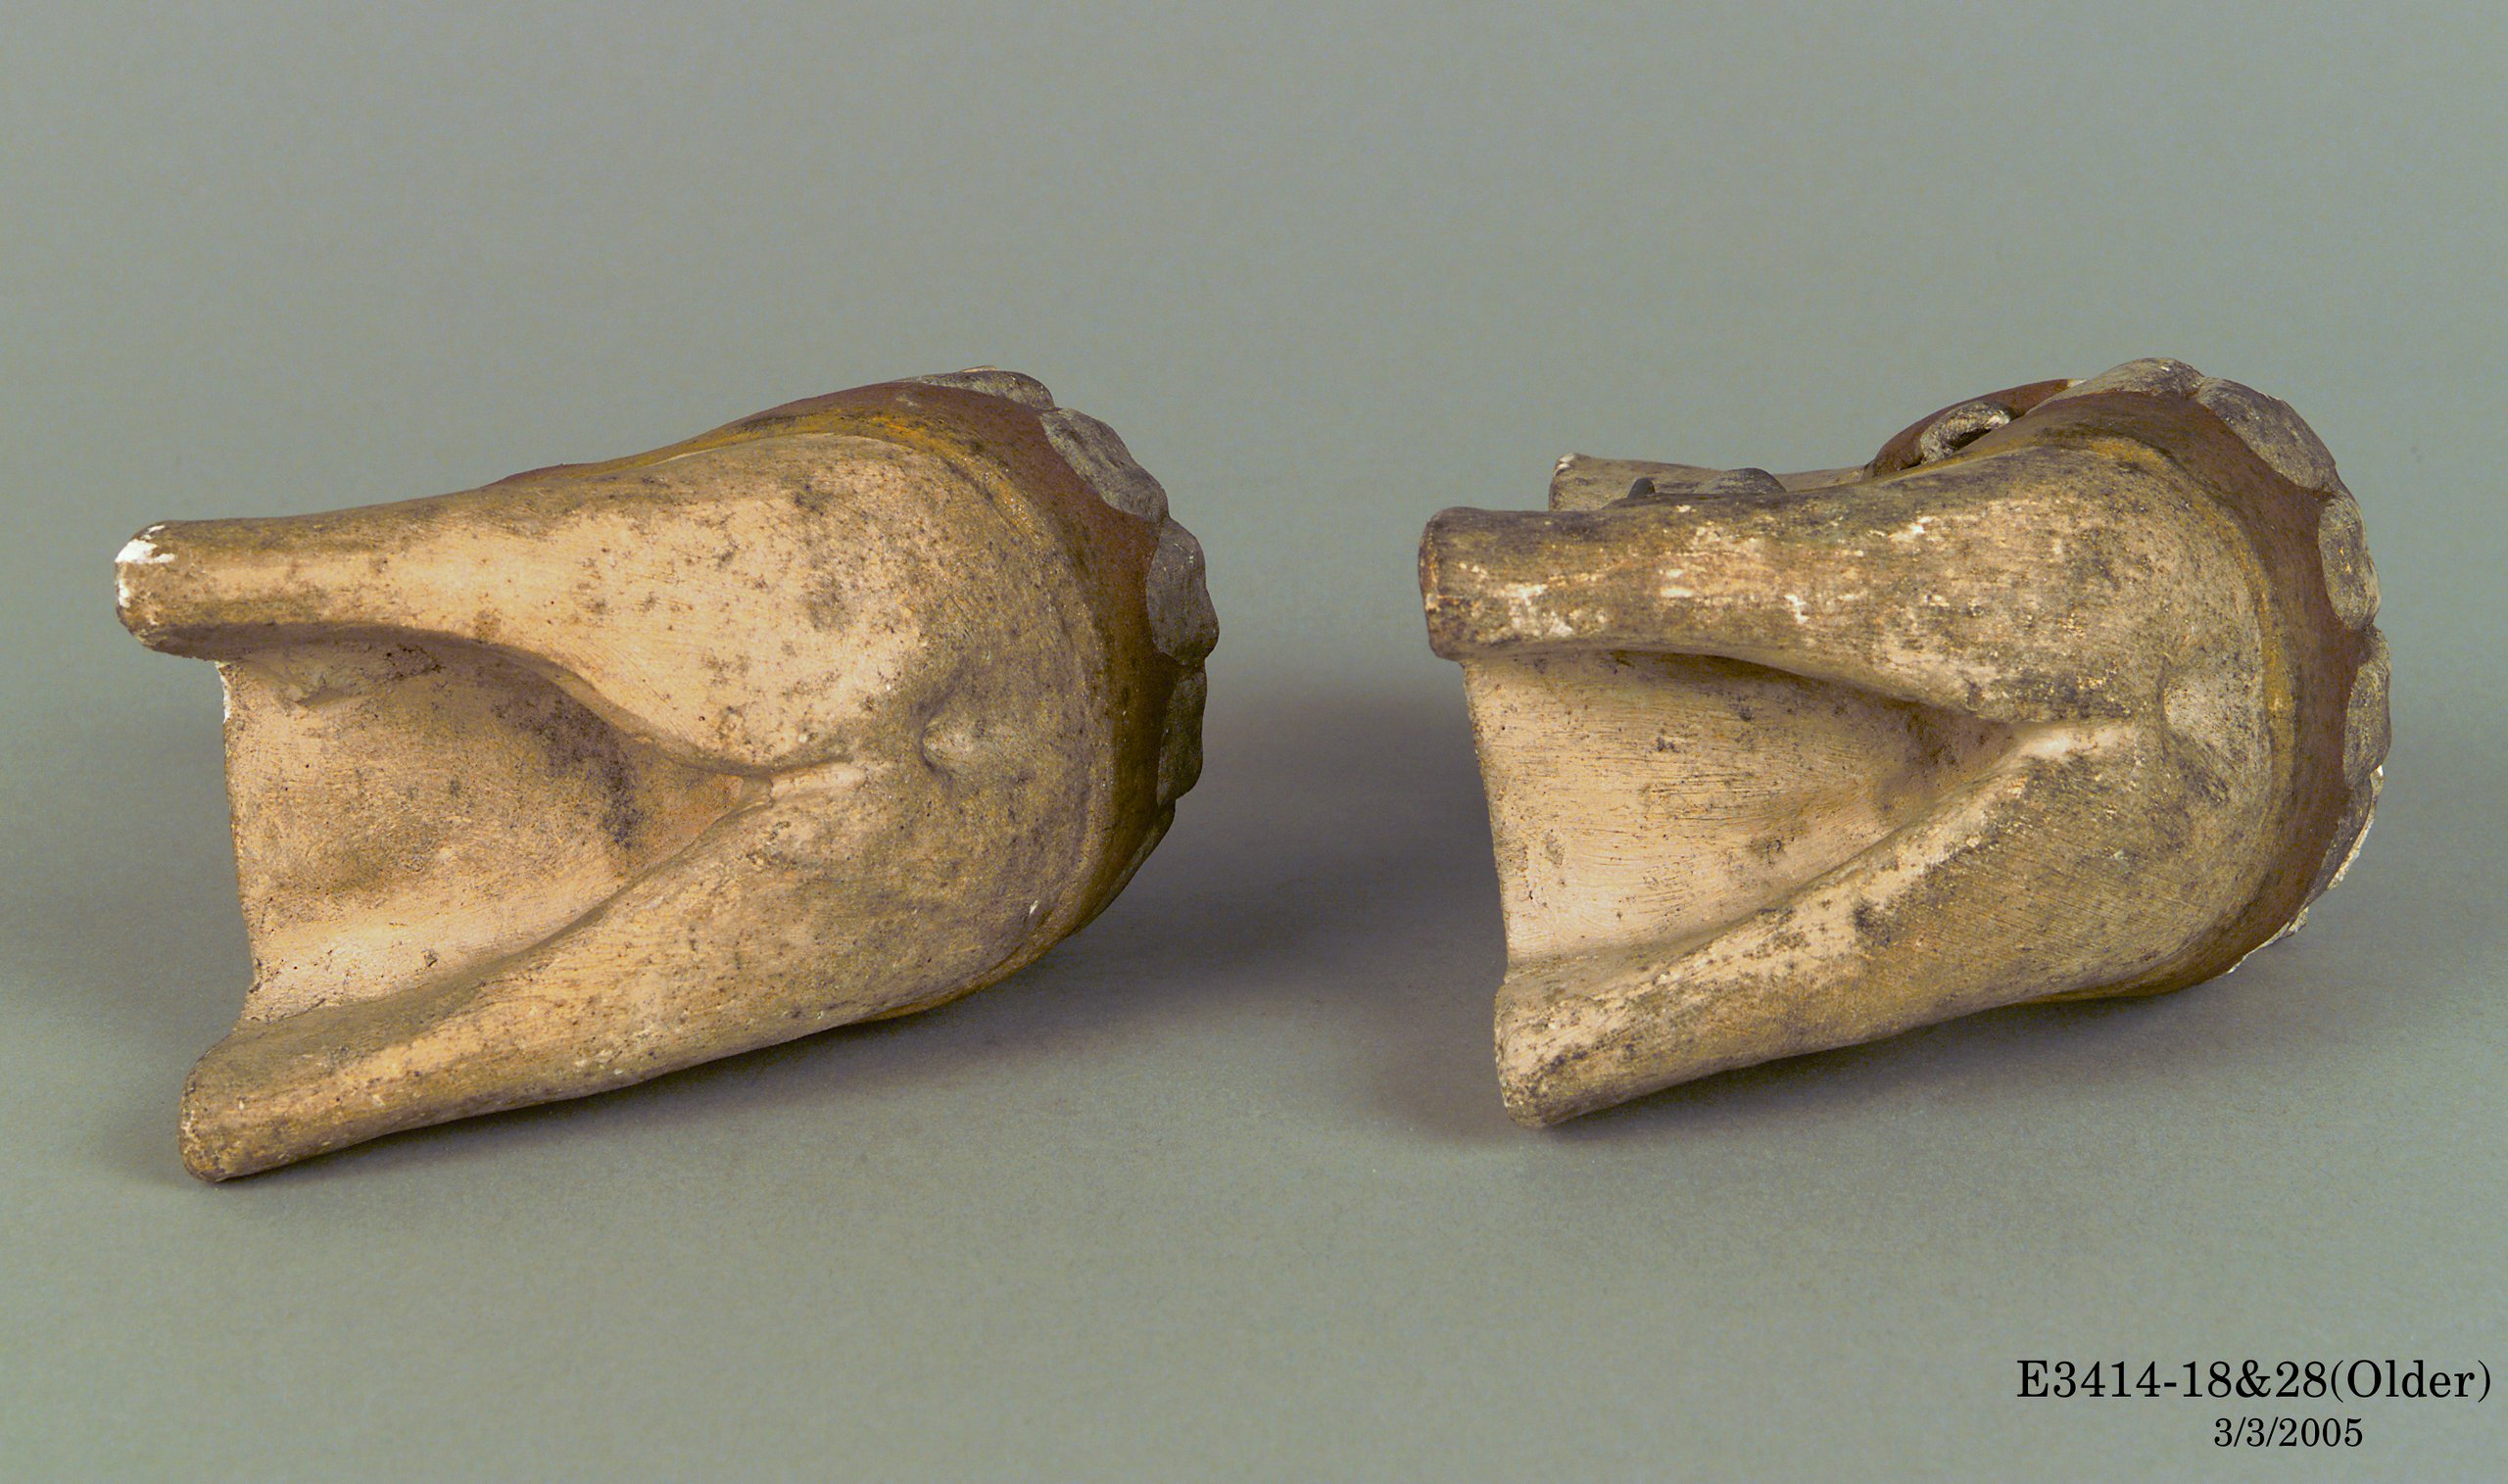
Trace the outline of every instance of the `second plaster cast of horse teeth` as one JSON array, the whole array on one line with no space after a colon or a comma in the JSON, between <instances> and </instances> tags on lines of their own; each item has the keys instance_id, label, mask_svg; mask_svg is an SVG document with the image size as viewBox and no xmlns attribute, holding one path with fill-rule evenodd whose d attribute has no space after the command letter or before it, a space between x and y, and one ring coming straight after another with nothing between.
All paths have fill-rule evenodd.
<instances>
[{"instance_id":1,"label":"second plaster cast of horse teeth","mask_svg":"<svg viewBox=\"0 0 2508 1484\"><path fill-rule=\"evenodd\" d=\"M1430 643L1464 667L1497 846L1510 959L1496 1025L1501 1092L1519 1122L1547 1125L1722 1069L1856 1042L2017 1000L2163 993L2218 975L2302 920L2308 903L2339 880L2370 824L2387 742L2387 658L2359 510L2320 441L2284 403L2169 359L1974 397L1915 422L1859 467L1791 475L1571 455L1558 465L1548 512L1445 511L1430 523L1420 554Z\"/></svg>"}]
</instances>

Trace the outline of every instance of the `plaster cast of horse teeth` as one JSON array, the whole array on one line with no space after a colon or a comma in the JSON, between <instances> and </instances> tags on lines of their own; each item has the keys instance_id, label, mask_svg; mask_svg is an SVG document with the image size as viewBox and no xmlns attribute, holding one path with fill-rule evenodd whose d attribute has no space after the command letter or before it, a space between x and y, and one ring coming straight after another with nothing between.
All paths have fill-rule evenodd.
<instances>
[{"instance_id":1,"label":"plaster cast of horse teeth","mask_svg":"<svg viewBox=\"0 0 2508 1484\"><path fill-rule=\"evenodd\" d=\"M1203 658L1217 640L1197 548L1116 435L1015 373L984 368L796 402L647 455L534 471L463 494L325 514L156 525L119 562L121 618L152 648L217 661L227 694L228 789L254 974L239 1025L198 1064L181 1100L181 1151L195 1174L224 1179L410 1126L601 1090L836 1025L928 1008L1012 974L1103 908L1163 834L1198 770Z\"/></svg>"},{"instance_id":2,"label":"plaster cast of horse teeth","mask_svg":"<svg viewBox=\"0 0 2508 1484\"><path fill-rule=\"evenodd\" d=\"M2173 991L2223 972L2292 925L2338 877L2369 826L2387 743L2387 659L2358 509L2317 439L2285 404L2173 361L2147 359L2083 382L2050 381L1990 394L1917 421L1860 468L1783 476L1575 455L1560 461L1549 511L1447 510L1429 523L1420 557L1431 646L1463 665L1490 806L1510 954L1496 1024L1502 1094L1518 1121L1543 1125L1718 1070L1857 1042L2016 1000Z\"/></svg>"}]
</instances>

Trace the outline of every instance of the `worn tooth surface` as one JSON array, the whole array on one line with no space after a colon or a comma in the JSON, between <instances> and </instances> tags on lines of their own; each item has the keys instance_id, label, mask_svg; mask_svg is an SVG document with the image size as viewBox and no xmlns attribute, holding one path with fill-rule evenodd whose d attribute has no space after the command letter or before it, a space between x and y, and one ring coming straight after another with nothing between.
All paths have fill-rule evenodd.
<instances>
[{"instance_id":1,"label":"worn tooth surface","mask_svg":"<svg viewBox=\"0 0 2508 1484\"><path fill-rule=\"evenodd\" d=\"M2369 651L2358 667L2346 706L2343 744L2343 768L2345 780L2356 788L2362 786L2370 773L2380 767L2391 743L2388 694L2390 663L2387 644L2384 634L2371 629Z\"/></svg>"},{"instance_id":2,"label":"worn tooth surface","mask_svg":"<svg viewBox=\"0 0 2508 1484\"><path fill-rule=\"evenodd\" d=\"M2125 362L2077 383L2046 400L2050 403L2103 394L2123 392L2154 396L2191 397L2203 378L2199 372L2184 362L2166 358L2147 358Z\"/></svg>"},{"instance_id":3,"label":"worn tooth surface","mask_svg":"<svg viewBox=\"0 0 2508 1484\"><path fill-rule=\"evenodd\" d=\"M2233 381L2205 376L2194 387L2193 398L2220 417L2272 469L2303 488L2327 492L2335 487L2335 462L2321 441L2288 404Z\"/></svg>"},{"instance_id":4,"label":"worn tooth surface","mask_svg":"<svg viewBox=\"0 0 2508 1484\"><path fill-rule=\"evenodd\" d=\"M1196 663L1214 647L1219 630L1207 589L1204 551L1190 532L1171 520L1164 524L1148 574L1147 603L1153 641L1160 651L1176 659Z\"/></svg>"},{"instance_id":5,"label":"worn tooth surface","mask_svg":"<svg viewBox=\"0 0 2508 1484\"><path fill-rule=\"evenodd\" d=\"M1109 505L1154 523L1165 521L1169 504L1163 486L1134 460L1121 438L1104 422L1066 407L1043 413L1044 428L1054 447Z\"/></svg>"},{"instance_id":6,"label":"worn tooth surface","mask_svg":"<svg viewBox=\"0 0 2508 1484\"><path fill-rule=\"evenodd\" d=\"M2348 627L2361 628L2369 624L2380 608L2381 593L2376 570L2369 553L2361 510L2348 490L2338 485L2318 515L2318 543L2329 598L2339 620Z\"/></svg>"},{"instance_id":7,"label":"worn tooth surface","mask_svg":"<svg viewBox=\"0 0 2508 1484\"><path fill-rule=\"evenodd\" d=\"M913 383L963 389L1000 398L1041 412L1053 409L1056 404L1050 391L1034 377L997 367L982 366L946 373L936 373L910 378Z\"/></svg>"}]
</instances>

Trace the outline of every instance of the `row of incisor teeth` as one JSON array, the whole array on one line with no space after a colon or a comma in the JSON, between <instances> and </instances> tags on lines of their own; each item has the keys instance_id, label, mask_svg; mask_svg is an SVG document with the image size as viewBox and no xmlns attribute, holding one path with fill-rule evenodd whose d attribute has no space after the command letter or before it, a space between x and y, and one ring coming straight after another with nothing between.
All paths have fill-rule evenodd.
<instances>
[{"instance_id":1,"label":"row of incisor teeth","mask_svg":"<svg viewBox=\"0 0 2508 1484\"><path fill-rule=\"evenodd\" d=\"M1164 487L1133 458L1120 436L1108 424L1058 405L1042 382L1015 371L989 366L909 378L920 384L954 387L1003 398L1035 410L1052 447L1087 488L1109 506L1159 526L1159 541L1147 574L1144 601L1153 646L1186 668L1170 697L1164 723L1157 796L1166 805L1190 787L1200 771L1200 726L1206 690L1200 664L1216 644L1219 630L1207 588L1204 552L1191 533L1172 518Z\"/></svg>"}]
</instances>

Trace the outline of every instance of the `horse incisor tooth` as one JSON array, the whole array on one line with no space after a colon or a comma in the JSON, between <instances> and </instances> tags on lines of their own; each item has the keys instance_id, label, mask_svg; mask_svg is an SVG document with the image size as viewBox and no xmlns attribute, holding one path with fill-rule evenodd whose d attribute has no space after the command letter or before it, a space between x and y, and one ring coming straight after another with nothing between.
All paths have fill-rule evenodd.
<instances>
[{"instance_id":1,"label":"horse incisor tooth","mask_svg":"<svg viewBox=\"0 0 2508 1484\"><path fill-rule=\"evenodd\" d=\"M534 471L463 494L334 513L153 526L119 562L121 617L152 647L217 661L227 689L229 793L254 973L239 1026L196 1067L181 1102L181 1150L194 1173L220 1180L412 1125L601 1090L827 1027L932 1006L1013 973L1101 909L1158 839L1198 765L1203 658L1216 641L1197 545L1165 515L1165 495L1103 425L1061 410L1032 378L982 368L796 402L646 455Z\"/></svg>"},{"instance_id":2,"label":"horse incisor tooth","mask_svg":"<svg viewBox=\"0 0 2508 1484\"><path fill-rule=\"evenodd\" d=\"M1546 1125L1719 1070L1858 1041L2016 1000L2166 992L2216 976L2294 923L2345 865L2367 828L2387 744L2387 659L2358 511L2313 434L2281 403L2169 360L2144 360L2081 382L2050 380L1967 400L1909 425L1862 468L1777 477L1578 455L1560 461L1549 511L1445 510L1427 526L1420 568L1431 646L1462 664L1486 785L1505 911L1509 967L1496 1017L1500 1089L1519 1122Z\"/></svg>"}]
</instances>

